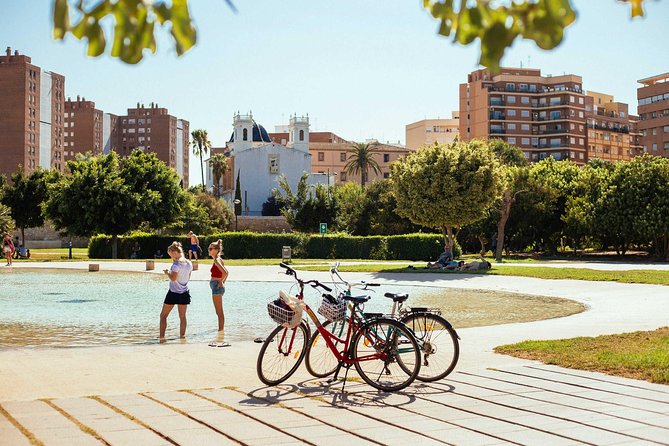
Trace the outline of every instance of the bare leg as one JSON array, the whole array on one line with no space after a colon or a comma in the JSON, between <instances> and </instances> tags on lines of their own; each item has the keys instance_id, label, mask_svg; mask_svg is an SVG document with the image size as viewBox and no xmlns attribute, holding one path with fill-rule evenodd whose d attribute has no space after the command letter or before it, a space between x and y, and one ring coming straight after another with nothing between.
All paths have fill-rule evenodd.
<instances>
[{"instance_id":1,"label":"bare leg","mask_svg":"<svg viewBox=\"0 0 669 446\"><path fill-rule=\"evenodd\" d=\"M160 339L162 342L165 338L165 334L167 325L167 318L174 306L175 305L172 305L164 304L162 310L160 314Z\"/></svg>"},{"instance_id":2,"label":"bare leg","mask_svg":"<svg viewBox=\"0 0 669 446\"><path fill-rule=\"evenodd\" d=\"M221 341L223 340L224 325L225 321L222 300L222 295L213 295L212 298L215 310L218 320L218 329L219 333L218 340Z\"/></svg>"},{"instance_id":3,"label":"bare leg","mask_svg":"<svg viewBox=\"0 0 669 446\"><path fill-rule=\"evenodd\" d=\"M178 304L178 310L180 321L180 336L181 338L185 338L186 327L187 325L186 313L187 309L187 305Z\"/></svg>"}]
</instances>

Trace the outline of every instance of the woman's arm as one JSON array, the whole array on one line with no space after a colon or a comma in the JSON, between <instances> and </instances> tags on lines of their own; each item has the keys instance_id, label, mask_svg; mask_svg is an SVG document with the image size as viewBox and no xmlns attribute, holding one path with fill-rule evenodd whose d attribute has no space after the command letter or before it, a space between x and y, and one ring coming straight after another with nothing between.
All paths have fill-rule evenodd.
<instances>
[{"instance_id":1,"label":"woman's arm","mask_svg":"<svg viewBox=\"0 0 669 446\"><path fill-rule=\"evenodd\" d=\"M215 259L215 264L218 269L222 272L222 276L219 280L222 285L227 279L229 274L227 268L225 268L224 264L221 258L220 257Z\"/></svg>"}]
</instances>

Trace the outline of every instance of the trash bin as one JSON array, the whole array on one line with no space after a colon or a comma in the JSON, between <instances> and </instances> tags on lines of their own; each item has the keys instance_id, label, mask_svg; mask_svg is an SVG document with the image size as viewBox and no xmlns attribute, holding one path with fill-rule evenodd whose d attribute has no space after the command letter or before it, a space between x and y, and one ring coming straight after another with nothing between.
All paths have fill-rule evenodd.
<instances>
[{"instance_id":1,"label":"trash bin","mask_svg":"<svg viewBox=\"0 0 669 446\"><path fill-rule=\"evenodd\" d=\"M283 246L282 249L282 261L290 261L291 259L291 247L289 246Z\"/></svg>"}]
</instances>

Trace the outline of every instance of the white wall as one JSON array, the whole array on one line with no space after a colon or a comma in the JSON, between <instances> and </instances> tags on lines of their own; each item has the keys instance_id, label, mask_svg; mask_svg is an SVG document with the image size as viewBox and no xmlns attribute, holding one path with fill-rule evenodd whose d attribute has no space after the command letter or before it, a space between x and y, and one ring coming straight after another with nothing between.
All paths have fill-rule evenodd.
<instances>
[{"instance_id":1,"label":"white wall","mask_svg":"<svg viewBox=\"0 0 669 446\"><path fill-rule=\"evenodd\" d=\"M242 210L244 215L248 206L250 215L261 216L262 205L271 195L271 190L278 187L277 180L281 174L285 175L293 191L295 191L299 180L304 172L311 173L311 155L303 152L288 148L278 144L271 143L266 145L246 150L235 154L235 168L234 177L236 181L238 171L240 171L240 181L242 200ZM270 156L277 156L279 162L277 174L270 173Z\"/></svg>"},{"instance_id":2,"label":"white wall","mask_svg":"<svg viewBox=\"0 0 669 446\"><path fill-rule=\"evenodd\" d=\"M52 80L51 73L47 71L42 71L40 77L40 117L39 115L40 123L39 160L39 166L46 169L50 169L51 165L52 143L51 139L52 93Z\"/></svg>"}]
</instances>

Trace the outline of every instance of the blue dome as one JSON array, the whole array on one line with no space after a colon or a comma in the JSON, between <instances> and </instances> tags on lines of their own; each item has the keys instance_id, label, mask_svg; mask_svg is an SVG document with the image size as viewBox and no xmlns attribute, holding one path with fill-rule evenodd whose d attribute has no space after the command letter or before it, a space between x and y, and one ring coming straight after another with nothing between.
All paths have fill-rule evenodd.
<instances>
[{"instance_id":1,"label":"blue dome","mask_svg":"<svg viewBox=\"0 0 669 446\"><path fill-rule=\"evenodd\" d=\"M258 125L254 120L252 131L252 142L272 142L265 128L261 125ZM233 131L229 142L234 142L235 135Z\"/></svg>"}]
</instances>

